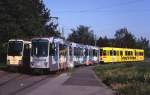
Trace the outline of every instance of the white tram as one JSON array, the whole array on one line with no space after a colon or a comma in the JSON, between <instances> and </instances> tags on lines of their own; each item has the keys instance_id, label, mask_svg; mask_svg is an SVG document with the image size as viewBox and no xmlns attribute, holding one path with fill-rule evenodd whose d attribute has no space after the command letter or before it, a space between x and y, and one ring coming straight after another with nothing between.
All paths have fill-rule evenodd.
<instances>
[{"instance_id":1,"label":"white tram","mask_svg":"<svg viewBox=\"0 0 150 95\"><path fill-rule=\"evenodd\" d=\"M63 39L51 37L49 38L33 38L32 41L31 59L30 63L30 67L33 69L41 69L50 71L54 71L62 69L66 69L68 66L67 62L68 58L68 54L69 48L66 42Z\"/></svg>"},{"instance_id":2,"label":"white tram","mask_svg":"<svg viewBox=\"0 0 150 95\"><path fill-rule=\"evenodd\" d=\"M84 55L85 57L84 50L84 45L79 44L71 42L70 44L69 42L69 63L73 66L71 67L82 65L84 64Z\"/></svg>"},{"instance_id":3,"label":"white tram","mask_svg":"<svg viewBox=\"0 0 150 95\"><path fill-rule=\"evenodd\" d=\"M17 66L15 67L21 66L25 66L29 67L30 61L30 55L31 43L30 41L26 41L18 39L11 39L11 41L10 39L8 43L7 54L7 65L10 66Z\"/></svg>"},{"instance_id":4,"label":"white tram","mask_svg":"<svg viewBox=\"0 0 150 95\"><path fill-rule=\"evenodd\" d=\"M98 58L100 54L99 53L99 48L94 46L86 45L84 47L85 52L83 53L85 54L84 59L84 64L88 65L92 65L96 63L99 63L99 58Z\"/></svg>"},{"instance_id":5,"label":"white tram","mask_svg":"<svg viewBox=\"0 0 150 95\"><path fill-rule=\"evenodd\" d=\"M75 66L84 65L91 65L95 63L98 63L98 57L99 53L98 52L99 48L86 45L83 45L71 42L66 42L64 39L51 37L49 38L33 38L32 41L31 59L30 63L30 67L33 69L42 69L48 71L54 71L63 69L72 68Z\"/></svg>"},{"instance_id":6,"label":"white tram","mask_svg":"<svg viewBox=\"0 0 150 95\"><path fill-rule=\"evenodd\" d=\"M98 58L100 54L99 53L99 48L94 46L84 45L79 44L75 43L70 43L69 46L70 44L69 49L70 52L69 55L70 53L69 57L69 61L72 65L73 63L73 66L84 65L92 65L96 63L99 63L99 58Z\"/></svg>"}]
</instances>

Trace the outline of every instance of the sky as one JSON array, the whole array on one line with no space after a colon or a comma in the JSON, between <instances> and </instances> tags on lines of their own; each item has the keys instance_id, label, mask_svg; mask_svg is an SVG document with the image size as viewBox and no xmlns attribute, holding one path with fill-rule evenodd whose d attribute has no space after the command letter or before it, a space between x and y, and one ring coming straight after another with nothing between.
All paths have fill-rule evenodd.
<instances>
[{"instance_id":1,"label":"sky","mask_svg":"<svg viewBox=\"0 0 150 95\"><path fill-rule=\"evenodd\" d=\"M105 35L110 38L113 38L116 31L117 30L124 27L128 28L128 31L135 35L138 38L142 36L145 37L150 40L150 0L44 0L44 2L47 8L50 9L51 15L51 16L55 16L60 18L58 19L59 27L63 27L65 32L65 36L67 37L71 32L70 29L75 28L80 25L84 25L89 26L91 30L93 30L96 35L97 38L101 36L105 36Z\"/></svg>"}]
</instances>

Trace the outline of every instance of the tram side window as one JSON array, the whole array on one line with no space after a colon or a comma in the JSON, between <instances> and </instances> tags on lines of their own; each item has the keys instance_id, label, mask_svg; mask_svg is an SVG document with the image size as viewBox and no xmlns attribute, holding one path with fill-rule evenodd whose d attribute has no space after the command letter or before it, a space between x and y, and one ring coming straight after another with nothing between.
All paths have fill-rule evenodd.
<instances>
[{"instance_id":1,"label":"tram side window","mask_svg":"<svg viewBox=\"0 0 150 95\"><path fill-rule=\"evenodd\" d=\"M93 50L93 56L96 56L96 50Z\"/></svg>"},{"instance_id":2,"label":"tram side window","mask_svg":"<svg viewBox=\"0 0 150 95\"><path fill-rule=\"evenodd\" d=\"M100 49L100 56L102 56L102 51L104 50Z\"/></svg>"},{"instance_id":3,"label":"tram side window","mask_svg":"<svg viewBox=\"0 0 150 95\"><path fill-rule=\"evenodd\" d=\"M116 56L116 51L114 49L113 54L114 52L114 56Z\"/></svg>"},{"instance_id":4,"label":"tram side window","mask_svg":"<svg viewBox=\"0 0 150 95\"><path fill-rule=\"evenodd\" d=\"M130 55L130 51L127 51L127 55L129 56Z\"/></svg>"},{"instance_id":5,"label":"tram side window","mask_svg":"<svg viewBox=\"0 0 150 95\"><path fill-rule=\"evenodd\" d=\"M74 55L77 56L79 55L79 49L75 47L74 48Z\"/></svg>"},{"instance_id":6,"label":"tram side window","mask_svg":"<svg viewBox=\"0 0 150 95\"><path fill-rule=\"evenodd\" d=\"M145 54L142 52L140 52L140 56L143 56Z\"/></svg>"},{"instance_id":7,"label":"tram side window","mask_svg":"<svg viewBox=\"0 0 150 95\"><path fill-rule=\"evenodd\" d=\"M123 51L120 51L120 56L123 56Z\"/></svg>"},{"instance_id":8,"label":"tram side window","mask_svg":"<svg viewBox=\"0 0 150 95\"><path fill-rule=\"evenodd\" d=\"M74 48L74 53L75 57L77 55L77 51L75 46Z\"/></svg>"},{"instance_id":9,"label":"tram side window","mask_svg":"<svg viewBox=\"0 0 150 95\"><path fill-rule=\"evenodd\" d=\"M139 52L139 56L141 56L141 52Z\"/></svg>"},{"instance_id":10,"label":"tram side window","mask_svg":"<svg viewBox=\"0 0 150 95\"><path fill-rule=\"evenodd\" d=\"M138 56L140 56L140 52L138 52Z\"/></svg>"},{"instance_id":11,"label":"tram side window","mask_svg":"<svg viewBox=\"0 0 150 95\"><path fill-rule=\"evenodd\" d=\"M82 56L83 55L82 50L82 48L78 48L79 54L79 56Z\"/></svg>"},{"instance_id":12,"label":"tram side window","mask_svg":"<svg viewBox=\"0 0 150 95\"><path fill-rule=\"evenodd\" d=\"M103 56L106 56L106 50L103 51Z\"/></svg>"},{"instance_id":13,"label":"tram side window","mask_svg":"<svg viewBox=\"0 0 150 95\"><path fill-rule=\"evenodd\" d=\"M113 56L113 52L114 51L110 50L110 56Z\"/></svg>"},{"instance_id":14,"label":"tram side window","mask_svg":"<svg viewBox=\"0 0 150 95\"><path fill-rule=\"evenodd\" d=\"M135 57L137 54L135 50L135 52Z\"/></svg>"},{"instance_id":15,"label":"tram side window","mask_svg":"<svg viewBox=\"0 0 150 95\"><path fill-rule=\"evenodd\" d=\"M93 57L93 50L92 49L88 50L91 52L89 52L91 57L92 55Z\"/></svg>"},{"instance_id":16,"label":"tram side window","mask_svg":"<svg viewBox=\"0 0 150 95\"><path fill-rule=\"evenodd\" d=\"M116 51L117 55L118 57L119 55L119 51Z\"/></svg>"},{"instance_id":17,"label":"tram side window","mask_svg":"<svg viewBox=\"0 0 150 95\"><path fill-rule=\"evenodd\" d=\"M85 49L85 55L88 56L88 49Z\"/></svg>"},{"instance_id":18,"label":"tram side window","mask_svg":"<svg viewBox=\"0 0 150 95\"><path fill-rule=\"evenodd\" d=\"M131 50L131 56L133 56L133 52Z\"/></svg>"},{"instance_id":19,"label":"tram side window","mask_svg":"<svg viewBox=\"0 0 150 95\"><path fill-rule=\"evenodd\" d=\"M125 55L127 56L128 55L128 51L125 51Z\"/></svg>"}]
</instances>

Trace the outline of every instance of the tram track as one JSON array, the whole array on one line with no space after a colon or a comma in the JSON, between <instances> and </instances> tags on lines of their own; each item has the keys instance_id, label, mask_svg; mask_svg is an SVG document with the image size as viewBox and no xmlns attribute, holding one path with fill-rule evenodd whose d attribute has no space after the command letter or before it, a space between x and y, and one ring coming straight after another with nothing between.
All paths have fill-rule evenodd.
<instances>
[{"instance_id":1,"label":"tram track","mask_svg":"<svg viewBox=\"0 0 150 95\"><path fill-rule=\"evenodd\" d=\"M8 74L4 76L1 78L0 79L0 87L12 81L13 80L14 80L20 76L22 75L20 74L16 74L8 73Z\"/></svg>"},{"instance_id":2,"label":"tram track","mask_svg":"<svg viewBox=\"0 0 150 95\"><path fill-rule=\"evenodd\" d=\"M31 75L23 74L19 74L12 78L9 78L7 81L1 82L0 87L0 95L22 95L22 93L25 94L22 92L28 92L29 89L29 91L35 87L38 87L36 86L41 85L46 82L47 79L51 79L56 77L60 75L61 74L63 73L56 73L58 74L54 74L40 75ZM6 90L7 88L7 92Z\"/></svg>"},{"instance_id":3,"label":"tram track","mask_svg":"<svg viewBox=\"0 0 150 95\"><path fill-rule=\"evenodd\" d=\"M25 91L25 92L29 90L31 91L32 88L33 90L33 88L38 86L44 83L42 82L46 82L47 79L53 79L60 75L61 74L65 72L58 72L56 73L51 73L47 75L43 76L42 77L42 78L35 81L30 84L19 89L7 95L23 95L21 94L26 95L23 91ZM42 76L32 76L32 80L34 78L40 77Z\"/></svg>"},{"instance_id":4,"label":"tram track","mask_svg":"<svg viewBox=\"0 0 150 95\"><path fill-rule=\"evenodd\" d=\"M30 74L21 73L13 72L9 72L4 70L0 70L0 95L26 95L23 93L25 93L32 90L41 85L44 83L46 83L47 80L55 78L61 74L65 72L64 71L60 72L59 71L57 72L50 72L46 74L42 74L42 75L32 73Z\"/></svg>"},{"instance_id":5,"label":"tram track","mask_svg":"<svg viewBox=\"0 0 150 95\"><path fill-rule=\"evenodd\" d=\"M10 72L1 71L0 69L0 78L1 78L8 75L9 73Z\"/></svg>"},{"instance_id":6,"label":"tram track","mask_svg":"<svg viewBox=\"0 0 150 95\"><path fill-rule=\"evenodd\" d=\"M28 85L21 88L7 95L18 95L16 94L22 91L32 87L32 86L36 85L41 82L51 77L49 76L45 76L45 77L37 80Z\"/></svg>"}]
</instances>

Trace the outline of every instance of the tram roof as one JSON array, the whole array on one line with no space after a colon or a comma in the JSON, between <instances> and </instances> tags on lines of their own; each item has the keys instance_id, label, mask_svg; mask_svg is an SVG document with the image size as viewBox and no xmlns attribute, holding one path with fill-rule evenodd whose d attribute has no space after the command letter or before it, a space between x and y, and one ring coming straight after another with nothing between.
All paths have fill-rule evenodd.
<instances>
[{"instance_id":1,"label":"tram roof","mask_svg":"<svg viewBox=\"0 0 150 95\"><path fill-rule=\"evenodd\" d=\"M123 49L126 50L139 50L139 51L144 49L140 49L128 48L124 48L112 47L100 47L100 49L112 49L123 50Z\"/></svg>"},{"instance_id":2,"label":"tram roof","mask_svg":"<svg viewBox=\"0 0 150 95\"><path fill-rule=\"evenodd\" d=\"M12 41L22 41L24 43L30 43L32 42L21 39L10 39L9 42Z\"/></svg>"},{"instance_id":3,"label":"tram roof","mask_svg":"<svg viewBox=\"0 0 150 95\"><path fill-rule=\"evenodd\" d=\"M65 40L61 38L51 37L47 38L49 37L45 38L47 37L41 37L37 38L32 38L32 40L41 40L39 39L43 40L41 39L46 40L47 40L51 43L59 43L64 44L66 41Z\"/></svg>"}]
</instances>

